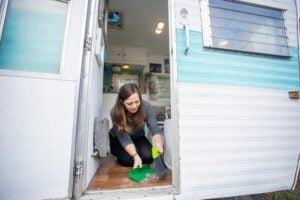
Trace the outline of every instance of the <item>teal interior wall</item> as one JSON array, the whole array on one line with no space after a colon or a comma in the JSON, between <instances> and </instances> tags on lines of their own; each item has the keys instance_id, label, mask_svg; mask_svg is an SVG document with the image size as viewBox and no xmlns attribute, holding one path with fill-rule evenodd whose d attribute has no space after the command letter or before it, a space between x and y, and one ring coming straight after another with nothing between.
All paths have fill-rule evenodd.
<instances>
[{"instance_id":1,"label":"teal interior wall","mask_svg":"<svg viewBox=\"0 0 300 200\"><path fill-rule=\"evenodd\" d=\"M207 50L203 48L202 32L190 31L190 48L187 55L184 55L184 51L186 47L186 36L184 30L177 29L176 34L177 56L177 63L178 77L177 81L179 82L212 84L233 85L249 87L270 88L274 89L291 90L299 89L299 74L298 53L298 49L294 47L290 47L291 58L287 59L273 58L260 56L241 54L230 52L211 50Z\"/></svg>"}]
</instances>

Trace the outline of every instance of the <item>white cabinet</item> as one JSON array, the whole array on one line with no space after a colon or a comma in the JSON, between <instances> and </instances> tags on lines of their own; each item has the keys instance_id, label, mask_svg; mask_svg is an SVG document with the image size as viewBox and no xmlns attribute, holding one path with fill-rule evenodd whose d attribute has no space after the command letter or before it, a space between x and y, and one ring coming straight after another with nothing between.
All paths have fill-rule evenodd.
<instances>
[{"instance_id":1,"label":"white cabinet","mask_svg":"<svg viewBox=\"0 0 300 200\"><path fill-rule=\"evenodd\" d=\"M130 64L145 65L146 57L146 52L145 48L137 47L121 46L113 45L112 45L107 48L107 63L111 63Z\"/></svg>"}]
</instances>

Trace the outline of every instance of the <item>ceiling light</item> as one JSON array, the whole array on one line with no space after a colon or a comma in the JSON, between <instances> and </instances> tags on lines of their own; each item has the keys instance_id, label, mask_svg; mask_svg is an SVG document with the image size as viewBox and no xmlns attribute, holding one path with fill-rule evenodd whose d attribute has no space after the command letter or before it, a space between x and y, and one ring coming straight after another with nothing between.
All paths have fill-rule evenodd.
<instances>
[{"instance_id":1,"label":"ceiling light","mask_svg":"<svg viewBox=\"0 0 300 200\"><path fill-rule=\"evenodd\" d=\"M156 23L155 29L155 33L157 34L161 34L162 33L165 26L165 22L161 21L160 21Z\"/></svg>"},{"instance_id":2,"label":"ceiling light","mask_svg":"<svg viewBox=\"0 0 300 200\"><path fill-rule=\"evenodd\" d=\"M157 34L161 34L162 32L163 31L159 29L155 29L155 33Z\"/></svg>"},{"instance_id":3,"label":"ceiling light","mask_svg":"<svg viewBox=\"0 0 300 200\"><path fill-rule=\"evenodd\" d=\"M161 21L157 23L156 28L159 29L163 29L165 24L165 23Z\"/></svg>"}]
</instances>

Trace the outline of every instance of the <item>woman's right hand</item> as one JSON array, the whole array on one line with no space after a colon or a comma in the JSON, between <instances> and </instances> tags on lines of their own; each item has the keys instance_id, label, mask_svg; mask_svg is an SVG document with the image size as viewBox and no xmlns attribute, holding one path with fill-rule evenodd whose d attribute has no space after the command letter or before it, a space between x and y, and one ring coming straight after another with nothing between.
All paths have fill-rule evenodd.
<instances>
[{"instance_id":1,"label":"woman's right hand","mask_svg":"<svg viewBox=\"0 0 300 200\"><path fill-rule=\"evenodd\" d=\"M142 161L139 155L137 154L133 157L134 161L133 169L138 167L142 167Z\"/></svg>"}]
</instances>

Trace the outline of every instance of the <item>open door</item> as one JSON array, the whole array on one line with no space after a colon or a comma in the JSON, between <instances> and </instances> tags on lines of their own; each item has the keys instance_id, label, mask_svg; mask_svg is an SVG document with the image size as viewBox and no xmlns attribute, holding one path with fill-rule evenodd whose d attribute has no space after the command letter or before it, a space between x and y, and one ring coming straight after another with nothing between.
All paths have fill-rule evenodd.
<instances>
[{"instance_id":1,"label":"open door","mask_svg":"<svg viewBox=\"0 0 300 200\"><path fill-rule=\"evenodd\" d=\"M86 25L84 49L82 66L79 97L77 126L74 168L73 198L79 199L86 189L86 186L92 176L99 165L99 160L94 158L93 137L94 119L99 116L102 109L102 93L104 50L107 29L106 22L108 0L93 0L88 2L88 10L86 18Z\"/></svg>"},{"instance_id":2,"label":"open door","mask_svg":"<svg viewBox=\"0 0 300 200\"><path fill-rule=\"evenodd\" d=\"M77 106L78 71L81 65L82 57L78 55L82 52L82 33L84 33L85 19L87 1L72 1L68 0L60 1L48 0L44 1L26 0L0 0L0 27L1 31L0 54L0 95L1 99L0 112L1 127L0 132L0 156L2 160L0 174L0 199L47 199L70 198L72 194L73 176L74 143Z\"/></svg>"}]
</instances>

